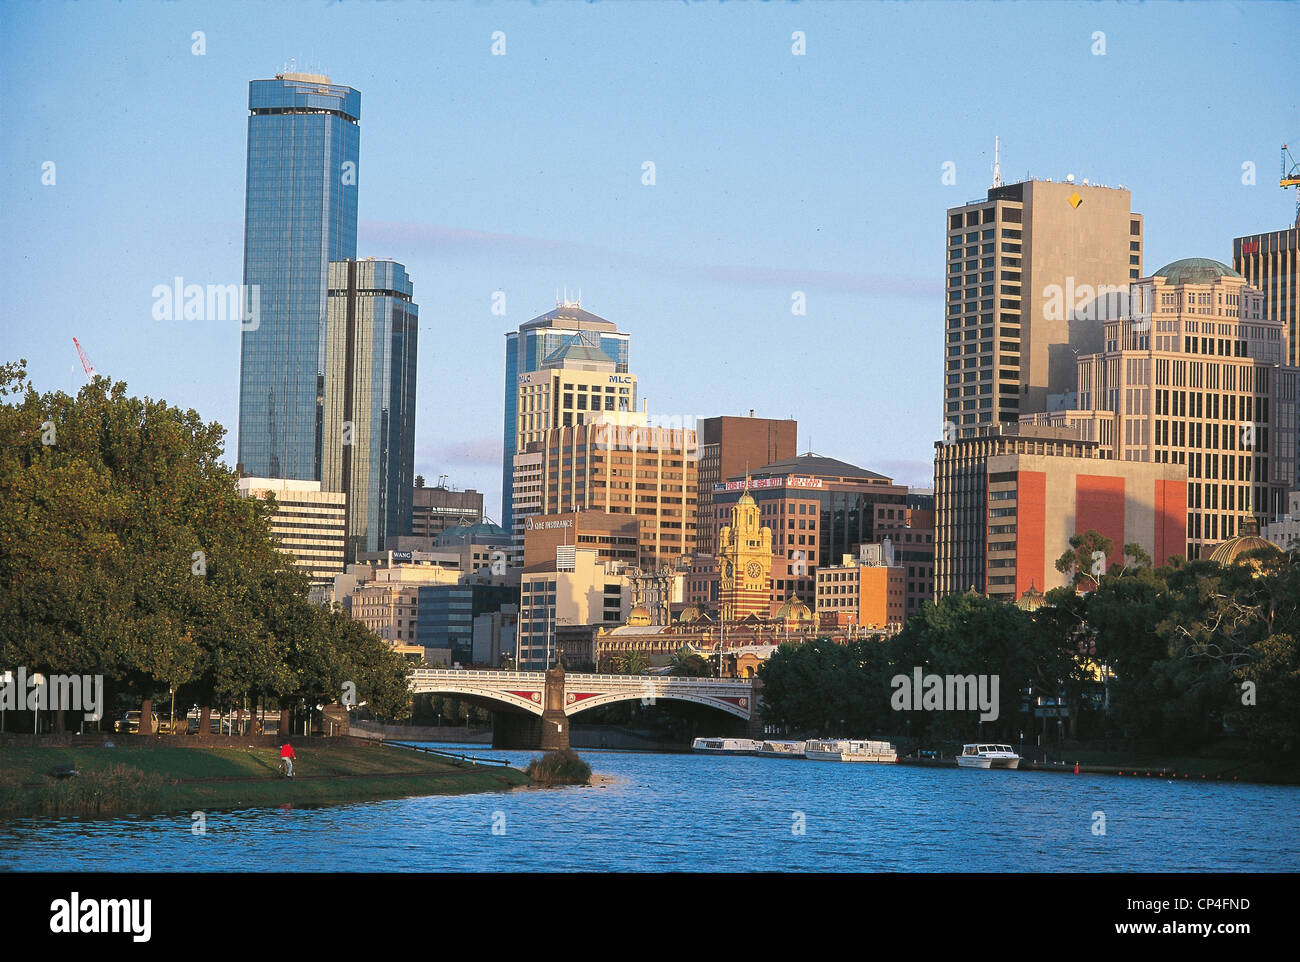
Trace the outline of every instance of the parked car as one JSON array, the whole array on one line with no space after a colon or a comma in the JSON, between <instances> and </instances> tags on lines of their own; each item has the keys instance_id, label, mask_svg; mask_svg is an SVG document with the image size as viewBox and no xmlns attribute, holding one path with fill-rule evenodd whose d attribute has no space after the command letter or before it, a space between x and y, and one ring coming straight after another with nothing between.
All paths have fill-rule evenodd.
<instances>
[{"instance_id":1,"label":"parked car","mask_svg":"<svg viewBox=\"0 0 1300 962\"><path fill-rule=\"evenodd\" d=\"M126 712L124 716L114 724L114 731L120 733L139 733L141 717L141 711L136 710ZM153 732L160 734L161 730L157 713L151 713Z\"/></svg>"}]
</instances>

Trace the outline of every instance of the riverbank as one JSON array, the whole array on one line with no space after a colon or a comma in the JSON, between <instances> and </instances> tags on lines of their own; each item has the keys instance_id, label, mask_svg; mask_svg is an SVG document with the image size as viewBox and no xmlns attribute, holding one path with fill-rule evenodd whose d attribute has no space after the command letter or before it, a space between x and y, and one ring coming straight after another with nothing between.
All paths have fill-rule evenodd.
<instances>
[{"instance_id":1,"label":"riverbank","mask_svg":"<svg viewBox=\"0 0 1300 962\"><path fill-rule=\"evenodd\" d=\"M0 815L118 815L282 805L300 806L399 798L417 795L451 795L504 790L530 783L527 775L516 769L431 756L392 746L316 745L305 741L296 745L295 777L291 780L279 775L279 750L267 747L216 747L212 748L0 746ZM77 775L60 775L74 769Z\"/></svg>"}]
</instances>

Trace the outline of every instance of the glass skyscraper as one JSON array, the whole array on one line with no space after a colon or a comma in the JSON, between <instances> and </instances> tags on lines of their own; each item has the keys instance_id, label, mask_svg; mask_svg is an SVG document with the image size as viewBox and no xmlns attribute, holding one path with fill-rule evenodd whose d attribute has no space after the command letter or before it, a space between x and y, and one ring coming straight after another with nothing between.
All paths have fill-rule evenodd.
<instances>
[{"instance_id":1,"label":"glass skyscraper","mask_svg":"<svg viewBox=\"0 0 1300 962\"><path fill-rule=\"evenodd\" d=\"M393 538L410 533L413 496L418 310L412 299L413 288L404 266L389 259L330 262L322 387L322 481L325 489L347 493L347 542L344 562L352 563L359 552L388 550Z\"/></svg>"},{"instance_id":2,"label":"glass skyscraper","mask_svg":"<svg viewBox=\"0 0 1300 962\"><path fill-rule=\"evenodd\" d=\"M322 480L320 403L325 363L325 323L328 262L356 257L360 94L350 87L331 84L327 76L286 72L271 79L250 82L246 190L244 284L256 292L260 321L242 333L238 446L238 458L247 474L273 478Z\"/></svg>"},{"instance_id":3,"label":"glass skyscraper","mask_svg":"<svg viewBox=\"0 0 1300 962\"><path fill-rule=\"evenodd\" d=\"M561 348L575 343L598 348L616 363L616 373L628 374L629 335L618 331L616 324L580 308L580 302L559 301L556 309L525 322L518 330L506 333L502 503L501 528L512 531L513 507L514 457L516 452L518 387L521 375L541 370L545 359Z\"/></svg>"}]
</instances>

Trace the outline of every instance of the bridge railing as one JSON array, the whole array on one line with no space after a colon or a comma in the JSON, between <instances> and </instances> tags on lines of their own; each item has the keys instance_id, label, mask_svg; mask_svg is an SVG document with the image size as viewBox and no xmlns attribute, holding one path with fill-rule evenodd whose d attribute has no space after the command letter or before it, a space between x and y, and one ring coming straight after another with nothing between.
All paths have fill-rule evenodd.
<instances>
[{"instance_id":1,"label":"bridge railing","mask_svg":"<svg viewBox=\"0 0 1300 962\"><path fill-rule=\"evenodd\" d=\"M411 674L412 679L426 678L431 679L485 680L534 684L544 682L546 673L542 671L523 671L448 669L415 669Z\"/></svg>"}]
</instances>

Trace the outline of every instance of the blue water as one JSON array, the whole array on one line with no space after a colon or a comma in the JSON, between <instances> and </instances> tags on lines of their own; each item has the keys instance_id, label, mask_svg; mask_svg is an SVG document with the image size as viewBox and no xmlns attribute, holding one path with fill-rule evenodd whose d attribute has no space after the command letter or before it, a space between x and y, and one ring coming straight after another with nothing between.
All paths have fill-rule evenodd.
<instances>
[{"instance_id":1,"label":"blue water","mask_svg":"<svg viewBox=\"0 0 1300 962\"><path fill-rule=\"evenodd\" d=\"M980 771L689 755L664 755L583 750L596 773L614 779L603 787L530 790L451 797L436 796L313 808L206 811L206 834L194 836L190 814L105 819L37 818L0 821L0 869L92 871L431 871L628 870L651 871L1295 871L1300 869L1300 788L1030 772ZM471 753L524 764L533 753L464 746ZM1095 812L1105 815L1105 835L1094 834Z\"/></svg>"}]
</instances>

